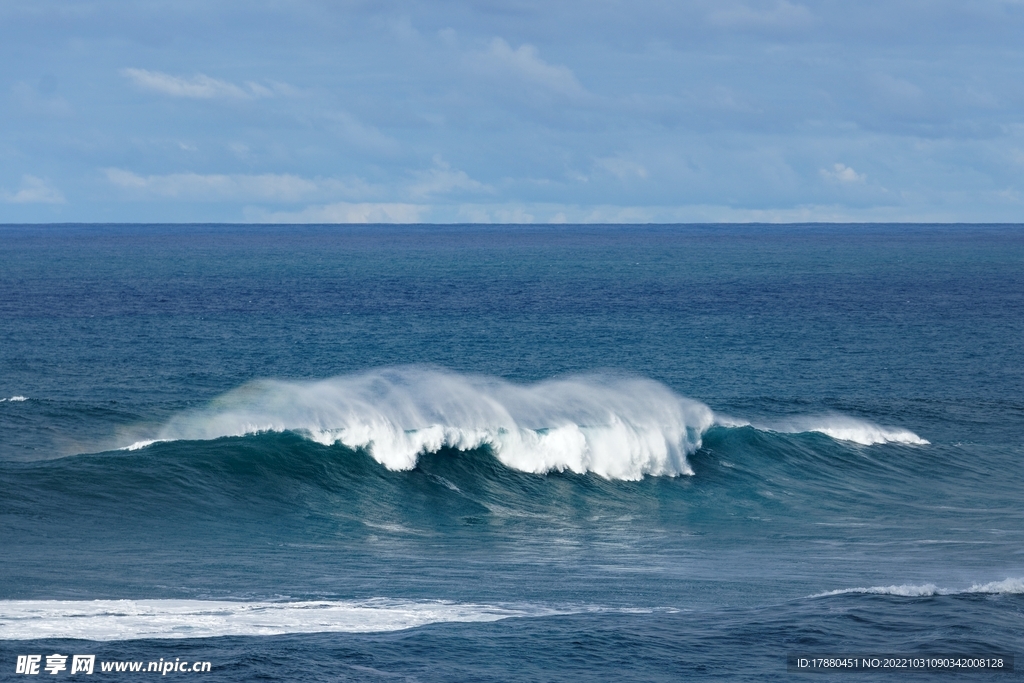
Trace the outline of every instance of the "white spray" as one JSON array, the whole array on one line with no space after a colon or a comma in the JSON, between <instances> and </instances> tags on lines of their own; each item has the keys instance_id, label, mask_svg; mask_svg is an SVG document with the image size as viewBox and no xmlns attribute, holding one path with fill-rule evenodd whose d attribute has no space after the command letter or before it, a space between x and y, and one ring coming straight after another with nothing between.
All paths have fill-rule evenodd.
<instances>
[{"instance_id":1,"label":"white spray","mask_svg":"<svg viewBox=\"0 0 1024 683\"><path fill-rule=\"evenodd\" d=\"M449 448L464 450L488 447L503 464L517 470L539 474L554 471L591 472L608 479L637 480L646 475L688 475L693 473L686 457L700 448L703 434L714 425L729 427L750 425L760 429L781 432L821 432L833 438L868 445L883 443L928 444L914 433L902 429L886 428L842 415L795 418L781 424L757 425L713 413L707 405L678 395L659 382L642 378L593 374L521 385L495 378L411 366L384 369L318 381L257 380L222 395L204 408L176 416L152 438L136 441L126 448L135 449L166 440L202 440L267 432L295 431L325 446L337 443L365 451L390 470L414 469L419 455Z\"/></svg>"},{"instance_id":2,"label":"white spray","mask_svg":"<svg viewBox=\"0 0 1024 683\"><path fill-rule=\"evenodd\" d=\"M508 467L537 474L552 471L592 472L610 479L638 480L645 475L693 474L686 457L700 447L702 434L713 424L713 412L703 404L679 396L660 383L646 379L592 375L520 385L493 378L458 374L419 367L400 367L312 382L257 380L221 396L205 408L173 418L154 439L133 444L135 448L160 440L207 439L264 432L297 431L324 445L336 443L365 450L389 470L414 469L419 455L446 447L465 450L487 446Z\"/></svg>"}]
</instances>

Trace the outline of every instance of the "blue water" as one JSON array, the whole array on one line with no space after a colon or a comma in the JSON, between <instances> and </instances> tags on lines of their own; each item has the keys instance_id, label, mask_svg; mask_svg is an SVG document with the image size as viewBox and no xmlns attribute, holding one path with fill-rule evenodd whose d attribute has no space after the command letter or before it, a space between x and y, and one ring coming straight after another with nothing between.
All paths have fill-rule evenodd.
<instances>
[{"instance_id":1,"label":"blue water","mask_svg":"<svg viewBox=\"0 0 1024 683\"><path fill-rule=\"evenodd\" d=\"M786 654L1022 654L1024 626L1024 227L907 225L518 227L450 226L0 226L0 679L25 680L15 672L17 655L87 653L100 660L210 660L210 673L167 675L212 680L787 680ZM918 679L1007 680L1021 675L1016 673L915 673ZM110 680L136 680L128 673L101 673Z\"/></svg>"}]
</instances>

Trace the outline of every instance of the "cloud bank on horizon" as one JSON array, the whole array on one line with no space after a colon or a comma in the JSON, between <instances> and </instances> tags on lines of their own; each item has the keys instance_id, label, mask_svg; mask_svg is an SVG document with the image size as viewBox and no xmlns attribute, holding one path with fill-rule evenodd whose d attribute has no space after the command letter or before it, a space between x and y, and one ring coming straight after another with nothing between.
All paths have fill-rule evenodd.
<instances>
[{"instance_id":1,"label":"cloud bank on horizon","mask_svg":"<svg viewBox=\"0 0 1024 683\"><path fill-rule=\"evenodd\" d=\"M148 2L6 1L0 8L0 223L69 221L384 222L1024 221L1024 42L1024 3L1007 0L836 3L823 1L755 0L543 3L536 0L444 2Z\"/></svg>"}]
</instances>

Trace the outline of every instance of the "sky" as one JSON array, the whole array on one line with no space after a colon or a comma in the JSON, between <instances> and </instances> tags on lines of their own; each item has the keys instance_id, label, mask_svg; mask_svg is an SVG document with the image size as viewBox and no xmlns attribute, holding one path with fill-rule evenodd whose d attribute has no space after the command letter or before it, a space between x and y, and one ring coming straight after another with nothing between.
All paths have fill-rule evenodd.
<instances>
[{"instance_id":1,"label":"sky","mask_svg":"<svg viewBox=\"0 0 1024 683\"><path fill-rule=\"evenodd\" d=\"M804 2L786 0L384 1L3 0L0 4L0 223L97 222L270 222L647 223L766 221L1024 222L1024 0Z\"/></svg>"}]
</instances>

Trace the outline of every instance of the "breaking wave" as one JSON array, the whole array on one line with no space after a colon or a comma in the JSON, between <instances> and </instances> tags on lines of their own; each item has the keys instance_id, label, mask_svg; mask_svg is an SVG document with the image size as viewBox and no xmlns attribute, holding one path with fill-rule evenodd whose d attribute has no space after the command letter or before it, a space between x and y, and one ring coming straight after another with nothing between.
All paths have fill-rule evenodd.
<instances>
[{"instance_id":1,"label":"breaking wave","mask_svg":"<svg viewBox=\"0 0 1024 683\"><path fill-rule=\"evenodd\" d=\"M434 623L455 622L490 622L512 617L546 616L558 612L530 607L504 607L443 601L404 601L379 598L359 601L260 602L188 600L99 600L89 601L21 600L0 601L0 640L25 640L49 638L77 638L100 641L164 638L192 638L226 636L262 636L298 633L338 632L357 633L396 631Z\"/></svg>"},{"instance_id":2,"label":"breaking wave","mask_svg":"<svg viewBox=\"0 0 1024 683\"><path fill-rule=\"evenodd\" d=\"M905 597L926 597L938 595L991 594L1024 594L1024 579L1018 578L1008 578L1002 581L976 584L964 589L951 589L941 588L933 584L910 584L842 589L816 594L810 597L824 597L847 594L866 594L889 595Z\"/></svg>"},{"instance_id":3,"label":"breaking wave","mask_svg":"<svg viewBox=\"0 0 1024 683\"><path fill-rule=\"evenodd\" d=\"M693 474L686 457L700 447L702 434L713 424L713 414L706 405L681 397L656 381L638 378L587 376L520 385L493 378L407 366L312 382L257 380L221 396L205 408L175 417L153 438L134 442L128 449L166 440L200 440L265 432L295 431L323 445L337 443L365 451L390 470L414 469L420 454L447 448L469 450L487 446L504 465L517 470L541 474L552 471L591 472L610 479L638 480L645 475Z\"/></svg>"},{"instance_id":4,"label":"breaking wave","mask_svg":"<svg viewBox=\"0 0 1024 683\"><path fill-rule=\"evenodd\" d=\"M899 428L883 427L867 421L843 415L828 415L799 417L771 423L754 423L721 415L716 417L716 424L726 427L740 427L749 426L764 431L793 434L814 432L823 434L840 441L845 441L868 446L889 443L897 443L913 445L929 445L928 441L908 430Z\"/></svg>"},{"instance_id":5,"label":"breaking wave","mask_svg":"<svg viewBox=\"0 0 1024 683\"><path fill-rule=\"evenodd\" d=\"M693 475L687 457L700 448L704 433L713 426L745 426L751 423L715 415L705 404L680 396L661 383L645 378L602 375L586 375L522 385L486 376L466 375L415 366L384 369L318 381L256 380L221 396L203 408L176 416L157 432L124 447L132 451L161 441L202 440L290 430L324 445L338 444L365 451L390 470L413 470L420 455L448 448L463 450L488 448L502 464L519 471L541 474L553 471L590 472L609 479L637 480L647 475ZM928 444L910 431L884 428L845 416L797 419L790 424L754 428L792 432L818 431L837 439L869 445L889 442Z\"/></svg>"},{"instance_id":6,"label":"breaking wave","mask_svg":"<svg viewBox=\"0 0 1024 683\"><path fill-rule=\"evenodd\" d=\"M13 396L9 398L0 398L0 403L5 402L23 402L28 400L28 397L18 395L19 396Z\"/></svg>"}]
</instances>

